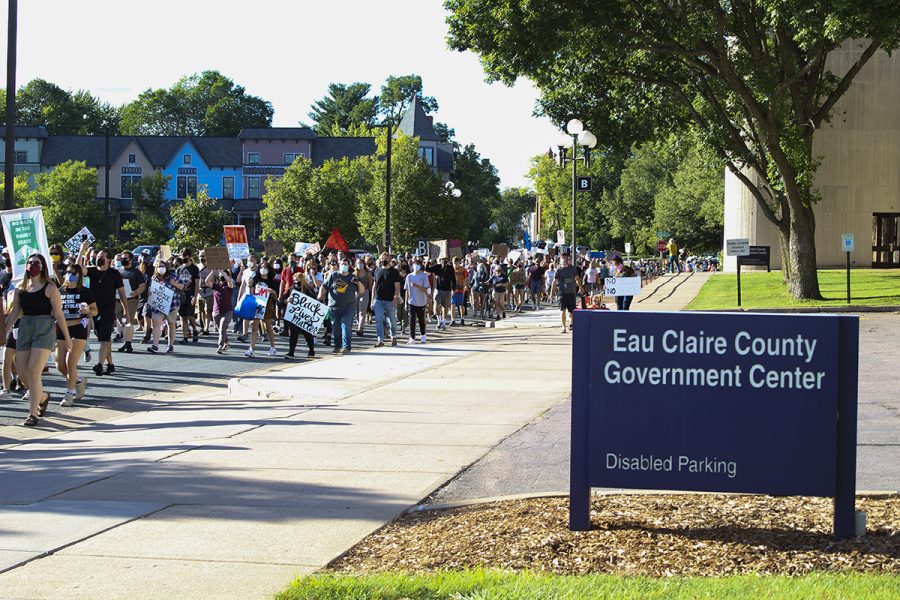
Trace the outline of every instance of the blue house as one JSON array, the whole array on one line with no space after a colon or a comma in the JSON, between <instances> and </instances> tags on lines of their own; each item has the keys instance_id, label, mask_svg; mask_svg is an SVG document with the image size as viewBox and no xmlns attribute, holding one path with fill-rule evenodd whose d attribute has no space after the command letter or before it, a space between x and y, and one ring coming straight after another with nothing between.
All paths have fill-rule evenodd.
<instances>
[{"instance_id":1,"label":"blue house","mask_svg":"<svg viewBox=\"0 0 900 600\"><path fill-rule=\"evenodd\" d=\"M171 178L166 195L166 200L180 200L195 196L201 187L205 188L210 197L227 201L240 200L242 190L241 142L235 138L198 137L185 138L166 162L162 172Z\"/></svg>"}]
</instances>

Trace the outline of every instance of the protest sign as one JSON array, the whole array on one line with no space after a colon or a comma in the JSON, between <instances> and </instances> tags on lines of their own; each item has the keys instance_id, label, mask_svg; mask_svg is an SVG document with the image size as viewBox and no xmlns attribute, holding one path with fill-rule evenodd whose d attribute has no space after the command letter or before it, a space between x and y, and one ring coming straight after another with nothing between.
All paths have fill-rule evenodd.
<instances>
[{"instance_id":1,"label":"protest sign","mask_svg":"<svg viewBox=\"0 0 900 600\"><path fill-rule=\"evenodd\" d=\"M126 297L130 299L133 291L131 285L130 279L123 277L122 281L123 281L124 292Z\"/></svg>"},{"instance_id":2,"label":"protest sign","mask_svg":"<svg viewBox=\"0 0 900 600\"><path fill-rule=\"evenodd\" d=\"M604 295L611 296L631 296L640 295L641 291L641 278L639 277L609 277L604 279Z\"/></svg>"},{"instance_id":3,"label":"protest sign","mask_svg":"<svg viewBox=\"0 0 900 600\"><path fill-rule=\"evenodd\" d=\"M321 251L320 244L318 243L296 242L294 249L294 253L301 256L305 254L313 254L317 253Z\"/></svg>"},{"instance_id":4,"label":"protest sign","mask_svg":"<svg viewBox=\"0 0 900 600\"><path fill-rule=\"evenodd\" d=\"M315 335L321 327L328 309L326 305L296 290L292 290L291 294L288 299L284 319L305 331L311 334Z\"/></svg>"},{"instance_id":5,"label":"protest sign","mask_svg":"<svg viewBox=\"0 0 900 600\"><path fill-rule=\"evenodd\" d=\"M492 245L491 254L500 258L504 258L508 255L509 251L509 247L505 244L500 244L496 243Z\"/></svg>"},{"instance_id":6,"label":"protest sign","mask_svg":"<svg viewBox=\"0 0 900 600\"><path fill-rule=\"evenodd\" d=\"M267 257L271 258L276 257L280 257L284 252L284 246L281 242L275 241L267 241L264 245L264 252Z\"/></svg>"},{"instance_id":7,"label":"protest sign","mask_svg":"<svg viewBox=\"0 0 900 600\"><path fill-rule=\"evenodd\" d=\"M95 237L87 227L84 227L69 239L64 245L65 248L69 254L77 255L84 240L91 244L95 241Z\"/></svg>"},{"instance_id":8,"label":"protest sign","mask_svg":"<svg viewBox=\"0 0 900 600\"><path fill-rule=\"evenodd\" d=\"M163 261L168 261L172 256L172 251L170 245L160 245L159 256Z\"/></svg>"},{"instance_id":9,"label":"protest sign","mask_svg":"<svg viewBox=\"0 0 900 600\"><path fill-rule=\"evenodd\" d=\"M151 280L148 297L148 303L152 309L164 315L169 315L174 298L175 291L167 287L163 284L155 280Z\"/></svg>"},{"instance_id":10,"label":"protest sign","mask_svg":"<svg viewBox=\"0 0 900 600\"><path fill-rule=\"evenodd\" d=\"M258 319L264 319L269 298L273 291L268 287L264 285L257 285L254 295L257 303L255 318Z\"/></svg>"},{"instance_id":11,"label":"protest sign","mask_svg":"<svg viewBox=\"0 0 900 600\"><path fill-rule=\"evenodd\" d=\"M515 250L508 253L507 258L513 261L514 262L518 260L522 255L522 252L518 250Z\"/></svg>"},{"instance_id":12,"label":"protest sign","mask_svg":"<svg viewBox=\"0 0 900 600\"><path fill-rule=\"evenodd\" d=\"M207 268L217 270L226 270L230 268L229 257L227 248L218 246L216 247L208 247L204 249L204 253L206 260L206 264Z\"/></svg>"},{"instance_id":13,"label":"protest sign","mask_svg":"<svg viewBox=\"0 0 900 600\"><path fill-rule=\"evenodd\" d=\"M462 248L460 246L456 246L454 247L450 247L449 250L449 254L450 258L454 258L457 257L461 258L463 256L462 252Z\"/></svg>"},{"instance_id":14,"label":"protest sign","mask_svg":"<svg viewBox=\"0 0 900 600\"><path fill-rule=\"evenodd\" d=\"M229 258L239 260L249 258L250 252L246 229L244 225L226 225L224 228L224 234L227 250L228 248Z\"/></svg>"},{"instance_id":15,"label":"protest sign","mask_svg":"<svg viewBox=\"0 0 900 600\"><path fill-rule=\"evenodd\" d=\"M52 264L50 260L42 207L30 207L30 208L10 210L0 212L0 217L12 268L12 282L18 282L23 278L28 257L34 254L42 254L48 264Z\"/></svg>"}]
</instances>

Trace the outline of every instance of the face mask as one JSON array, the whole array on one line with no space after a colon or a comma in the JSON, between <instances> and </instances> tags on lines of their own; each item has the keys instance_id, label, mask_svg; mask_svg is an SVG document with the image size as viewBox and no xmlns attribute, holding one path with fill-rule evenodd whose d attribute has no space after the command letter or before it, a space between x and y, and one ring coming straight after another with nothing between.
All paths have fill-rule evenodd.
<instances>
[{"instance_id":1,"label":"face mask","mask_svg":"<svg viewBox=\"0 0 900 600\"><path fill-rule=\"evenodd\" d=\"M166 273L167 269L166 267L162 266L156 268L156 270L159 275L163 275Z\"/></svg>"},{"instance_id":2,"label":"face mask","mask_svg":"<svg viewBox=\"0 0 900 600\"><path fill-rule=\"evenodd\" d=\"M57 263L61 261L62 260L62 256L58 254L51 254L51 259L53 263Z\"/></svg>"},{"instance_id":3,"label":"face mask","mask_svg":"<svg viewBox=\"0 0 900 600\"><path fill-rule=\"evenodd\" d=\"M94 261L97 267L102 267L106 265L106 259L104 258L98 258Z\"/></svg>"},{"instance_id":4,"label":"face mask","mask_svg":"<svg viewBox=\"0 0 900 600\"><path fill-rule=\"evenodd\" d=\"M254 262L250 262L249 261L248 266L251 270L255 270L256 267L256 263Z\"/></svg>"},{"instance_id":5,"label":"face mask","mask_svg":"<svg viewBox=\"0 0 900 600\"><path fill-rule=\"evenodd\" d=\"M381 265L384 267L387 267L389 265L389 261L382 261Z\"/></svg>"},{"instance_id":6,"label":"face mask","mask_svg":"<svg viewBox=\"0 0 900 600\"><path fill-rule=\"evenodd\" d=\"M275 263L274 266L275 270L278 271L282 270L282 264L280 263Z\"/></svg>"},{"instance_id":7,"label":"face mask","mask_svg":"<svg viewBox=\"0 0 900 600\"><path fill-rule=\"evenodd\" d=\"M120 262L123 267L127 267L130 265L131 261L128 259L124 259Z\"/></svg>"},{"instance_id":8,"label":"face mask","mask_svg":"<svg viewBox=\"0 0 900 600\"><path fill-rule=\"evenodd\" d=\"M75 284L78 280L78 275L76 274L68 274L66 278L66 281L70 284Z\"/></svg>"},{"instance_id":9,"label":"face mask","mask_svg":"<svg viewBox=\"0 0 900 600\"><path fill-rule=\"evenodd\" d=\"M116 261L114 264L115 268L121 268L123 263L121 262L123 261Z\"/></svg>"},{"instance_id":10,"label":"face mask","mask_svg":"<svg viewBox=\"0 0 900 600\"><path fill-rule=\"evenodd\" d=\"M269 270L267 268L263 268L259 270L260 274L260 275L264 276L264 277L268 275Z\"/></svg>"},{"instance_id":11,"label":"face mask","mask_svg":"<svg viewBox=\"0 0 900 600\"><path fill-rule=\"evenodd\" d=\"M417 273L422 270L420 269L422 268L420 264L414 264L413 267L413 271Z\"/></svg>"},{"instance_id":12,"label":"face mask","mask_svg":"<svg viewBox=\"0 0 900 600\"><path fill-rule=\"evenodd\" d=\"M345 264L341 264L339 268L342 275L343 274L347 274L349 271L349 265Z\"/></svg>"},{"instance_id":13,"label":"face mask","mask_svg":"<svg viewBox=\"0 0 900 600\"><path fill-rule=\"evenodd\" d=\"M35 277L41 274L42 268L41 264L29 264L27 267L27 272L30 277Z\"/></svg>"}]
</instances>

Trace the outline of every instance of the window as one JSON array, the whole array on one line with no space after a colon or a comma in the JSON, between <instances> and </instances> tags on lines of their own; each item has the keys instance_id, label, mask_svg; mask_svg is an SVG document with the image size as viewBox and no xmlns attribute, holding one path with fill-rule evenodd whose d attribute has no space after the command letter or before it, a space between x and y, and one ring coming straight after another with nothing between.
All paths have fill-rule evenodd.
<instances>
[{"instance_id":1,"label":"window","mask_svg":"<svg viewBox=\"0 0 900 600\"><path fill-rule=\"evenodd\" d=\"M142 176L124 175L121 178L121 193L120 198L128 199L133 198L133 192L134 188L140 185L142 180Z\"/></svg>"},{"instance_id":2,"label":"window","mask_svg":"<svg viewBox=\"0 0 900 600\"><path fill-rule=\"evenodd\" d=\"M179 199L183 199L189 196L195 197L197 192L197 176L177 176L176 193L176 197Z\"/></svg>"},{"instance_id":3,"label":"window","mask_svg":"<svg viewBox=\"0 0 900 600\"><path fill-rule=\"evenodd\" d=\"M222 198L232 200L230 199L234 199L234 179L233 175L228 177L222 177Z\"/></svg>"},{"instance_id":4,"label":"window","mask_svg":"<svg viewBox=\"0 0 900 600\"><path fill-rule=\"evenodd\" d=\"M184 154L186 155L183 155L183 164L185 165L189 165L191 164L192 156L188 154Z\"/></svg>"},{"instance_id":5,"label":"window","mask_svg":"<svg viewBox=\"0 0 900 600\"><path fill-rule=\"evenodd\" d=\"M433 166L434 164L434 149L430 147L419 147L418 152L419 156L424 159L426 163Z\"/></svg>"},{"instance_id":6,"label":"window","mask_svg":"<svg viewBox=\"0 0 900 600\"><path fill-rule=\"evenodd\" d=\"M287 166L291 165L297 158L304 155L300 153L284 153L284 165Z\"/></svg>"},{"instance_id":7,"label":"window","mask_svg":"<svg viewBox=\"0 0 900 600\"><path fill-rule=\"evenodd\" d=\"M256 199L260 197L260 177L248 177L248 198Z\"/></svg>"},{"instance_id":8,"label":"window","mask_svg":"<svg viewBox=\"0 0 900 600\"><path fill-rule=\"evenodd\" d=\"M22 164L27 163L27 151L15 151L15 164Z\"/></svg>"},{"instance_id":9,"label":"window","mask_svg":"<svg viewBox=\"0 0 900 600\"><path fill-rule=\"evenodd\" d=\"M136 155L134 154L129 154L128 157L128 163L131 164L135 164L136 162Z\"/></svg>"},{"instance_id":10,"label":"window","mask_svg":"<svg viewBox=\"0 0 900 600\"><path fill-rule=\"evenodd\" d=\"M256 152L248 152L248 164L253 165L260 165L260 153Z\"/></svg>"}]
</instances>

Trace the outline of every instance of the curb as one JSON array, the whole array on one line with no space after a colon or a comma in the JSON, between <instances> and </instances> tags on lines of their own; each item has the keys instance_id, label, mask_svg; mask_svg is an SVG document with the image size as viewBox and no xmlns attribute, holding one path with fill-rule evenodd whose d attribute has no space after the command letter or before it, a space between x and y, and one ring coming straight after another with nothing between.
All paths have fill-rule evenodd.
<instances>
[{"instance_id":1,"label":"curb","mask_svg":"<svg viewBox=\"0 0 900 600\"><path fill-rule=\"evenodd\" d=\"M712 309L686 312L735 312L758 313L821 313L825 314L840 313L889 313L900 312L900 305L886 305L884 306L862 306L858 307L848 306L824 307L805 307L783 308L755 308L745 309L741 308L725 309Z\"/></svg>"}]
</instances>

